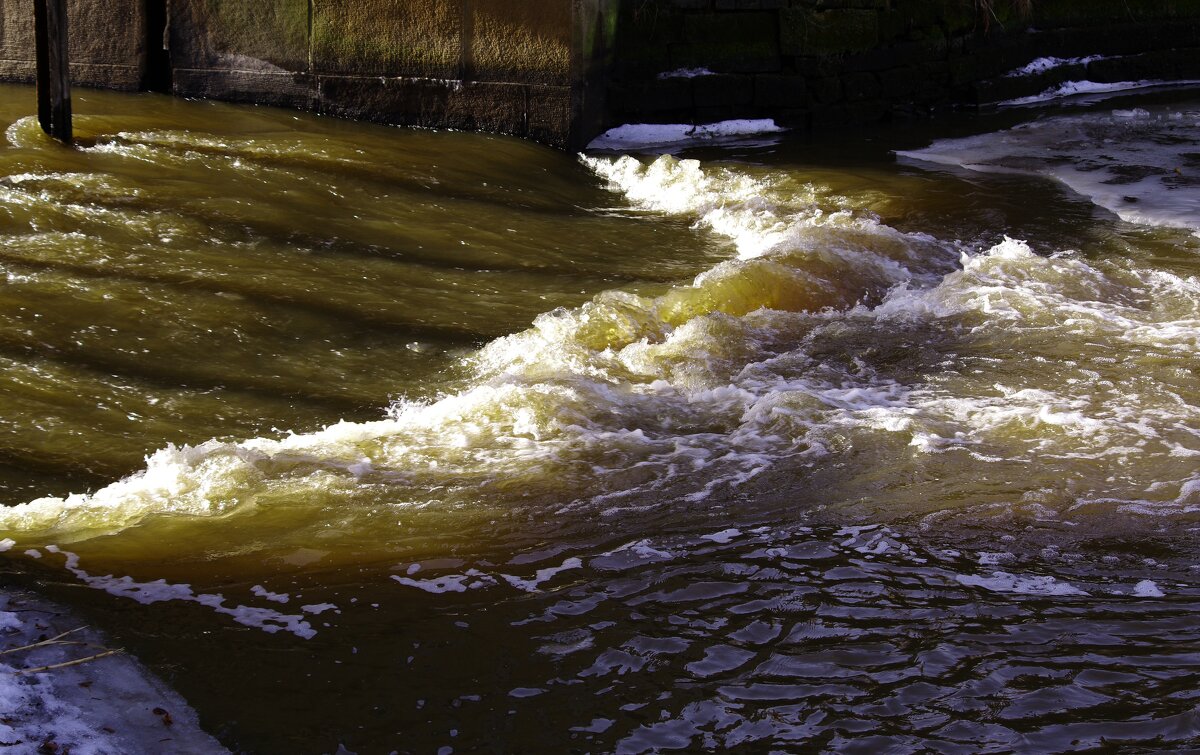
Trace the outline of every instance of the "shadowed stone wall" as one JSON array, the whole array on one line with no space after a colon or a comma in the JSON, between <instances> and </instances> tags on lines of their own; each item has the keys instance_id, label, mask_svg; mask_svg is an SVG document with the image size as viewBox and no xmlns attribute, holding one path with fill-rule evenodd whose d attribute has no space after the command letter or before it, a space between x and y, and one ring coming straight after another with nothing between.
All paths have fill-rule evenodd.
<instances>
[{"instance_id":1,"label":"shadowed stone wall","mask_svg":"<svg viewBox=\"0 0 1200 755\"><path fill-rule=\"evenodd\" d=\"M68 0L68 16L71 26L87 32L71 34L69 40L72 81L79 85L123 89L137 89L144 77L146 54L145 44L146 34L144 9L142 0ZM32 83L35 79L33 0L0 0L0 80Z\"/></svg>"},{"instance_id":2,"label":"shadowed stone wall","mask_svg":"<svg viewBox=\"0 0 1200 755\"><path fill-rule=\"evenodd\" d=\"M595 131L602 109L595 100L603 91L594 85L602 68L617 0L167 0L167 29L147 29L147 0L71 0L69 12L73 82L79 85L137 90L148 79L148 52L160 36L168 46L171 88L175 94L297 107L337 115L398 124L446 127L521 135L559 146L575 145ZM30 81L34 78L32 1L0 0L0 80Z\"/></svg>"},{"instance_id":3,"label":"shadowed stone wall","mask_svg":"<svg viewBox=\"0 0 1200 755\"><path fill-rule=\"evenodd\" d=\"M1008 0L992 0L990 8L981 8L975 0L639 0L622 4L610 81L608 124L634 121L700 123L738 117L772 117L793 127L840 127L926 113L945 106L983 104L1037 93L1066 80L1113 81L1200 78L1200 0L1033 0L1033 15L1023 19ZM1003 75L1040 57L1074 58L1101 55L1105 60L1063 66L1037 76L1011 77Z\"/></svg>"},{"instance_id":4,"label":"shadowed stone wall","mask_svg":"<svg viewBox=\"0 0 1200 755\"><path fill-rule=\"evenodd\" d=\"M707 122L737 117L770 117L793 127L839 127L931 112L941 107L987 103L1035 93L1066 80L1200 79L1200 0L1033 0L1034 16L1019 18L1009 0L994 0L985 12L976 0L69 0L71 72L75 84L123 89L168 88L175 94L287 106L388 123L487 131L526 136L548 144L578 149L603 127L625 122ZM34 77L32 0L0 0L0 80L31 82ZM1004 74L1040 56L1074 57L1104 56L1018 79Z\"/></svg>"}]
</instances>

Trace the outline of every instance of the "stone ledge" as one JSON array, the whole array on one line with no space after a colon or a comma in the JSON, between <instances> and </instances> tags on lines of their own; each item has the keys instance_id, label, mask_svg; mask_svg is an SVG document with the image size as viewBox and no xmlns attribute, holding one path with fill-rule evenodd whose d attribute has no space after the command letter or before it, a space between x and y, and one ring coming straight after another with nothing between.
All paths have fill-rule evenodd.
<instances>
[{"instance_id":1,"label":"stone ledge","mask_svg":"<svg viewBox=\"0 0 1200 755\"><path fill-rule=\"evenodd\" d=\"M285 72L241 71L232 70L175 68L173 72L173 94L238 102L247 102L304 109L313 109L315 87L313 77L307 74L296 74Z\"/></svg>"},{"instance_id":2,"label":"stone ledge","mask_svg":"<svg viewBox=\"0 0 1200 755\"><path fill-rule=\"evenodd\" d=\"M564 86L497 82L473 82L415 77L375 77L332 75L318 75L317 81L316 109L321 113L398 125L483 131L519 136L531 136L554 146L565 146L569 137L569 115L572 99L572 88Z\"/></svg>"},{"instance_id":3,"label":"stone ledge","mask_svg":"<svg viewBox=\"0 0 1200 755\"><path fill-rule=\"evenodd\" d=\"M13 59L0 59L0 80L7 82L29 84L34 83L36 75L35 63L31 60Z\"/></svg>"},{"instance_id":4,"label":"stone ledge","mask_svg":"<svg viewBox=\"0 0 1200 755\"><path fill-rule=\"evenodd\" d=\"M104 88L126 91L136 91L140 88L143 72L141 66L131 65L94 63L73 63L70 66L71 81L73 86Z\"/></svg>"}]
</instances>

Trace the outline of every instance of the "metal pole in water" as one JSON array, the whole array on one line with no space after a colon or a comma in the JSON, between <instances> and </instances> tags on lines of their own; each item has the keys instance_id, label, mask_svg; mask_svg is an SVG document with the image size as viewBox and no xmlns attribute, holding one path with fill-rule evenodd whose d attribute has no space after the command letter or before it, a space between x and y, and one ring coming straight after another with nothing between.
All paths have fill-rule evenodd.
<instances>
[{"instance_id":1,"label":"metal pole in water","mask_svg":"<svg viewBox=\"0 0 1200 755\"><path fill-rule=\"evenodd\" d=\"M72 133L66 0L34 0L36 48L36 84L39 123L47 134L65 143L71 143Z\"/></svg>"}]
</instances>

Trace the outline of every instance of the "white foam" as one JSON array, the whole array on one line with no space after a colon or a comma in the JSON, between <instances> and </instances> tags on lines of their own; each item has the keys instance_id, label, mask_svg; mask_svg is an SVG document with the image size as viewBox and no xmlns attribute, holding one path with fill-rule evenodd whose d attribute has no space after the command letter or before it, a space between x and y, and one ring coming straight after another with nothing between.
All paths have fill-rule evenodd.
<instances>
[{"instance_id":1,"label":"white foam","mask_svg":"<svg viewBox=\"0 0 1200 755\"><path fill-rule=\"evenodd\" d=\"M1069 494L1026 490L1017 504L1041 519L1080 505L1115 508L1128 513L1167 515L1186 513L1200 504L1200 489L1189 476L1172 494L1171 467L1192 474L1188 461L1199 443L1190 429L1200 423L1200 409L1139 370L1134 362L1108 360L1111 352L1147 354L1185 353L1193 346L1196 330L1185 336L1178 327L1180 307L1191 313L1188 320L1200 325L1200 295L1195 281L1119 268L1106 270L1073 256L1041 257L1021 241L1008 239L985 253L964 257L963 268L929 290L898 288L871 314L888 322L967 322L981 342L1023 334L1039 343L1055 340L1080 344L1076 361L1045 366L1037 389L959 378L908 388L901 401L873 410L874 427L912 434L914 448L923 453L964 453L979 461L1044 466L1059 460L1097 460L1107 464L1153 465L1158 502L1135 502L1082 490ZM1100 368L1112 377L1112 383L1100 379ZM1056 502L1047 508L1045 496ZM1137 384L1137 391L1120 387Z\"/></svg>"},{"instance_id":2,"label":"white foam","mask_svg":"<svg viewBox=\"0 0 1200 755\"><path fill-rule=\"evenodd\" d=\"M1089 63L1105 59L1102 55L1092 55L1083 57L1062 58L1050 56L1038 58L1023 66L1003 74L1007 77L1020 77L1041 74L1059 67L1071 65L1085 65Z\"/></svg>"},{"instance_id":3,"label":"white foam","mask_svg":"<svg viewBox=\"0 0 1200 755\"><path fill-rule=\"evenodd\" d=\"M270 601L285 604L289 602L290 598L290 594L279 593L275 593L268 590L261 585L256 585L251 588L252 594Z\"/></svg>"},{"instance_id":4,"label":"white foam","mask_svg":"<svg viewBox=\"0 0 1200 755\"><path fill-rule=\"evenodd\" d=\"M581 568L583 564L582 560L576 557L568 557L558 566L539 569L532 578L528 578L502 573L491 574L475 568L467 569L463 574L449 574L420 580L407 576L392 575L392 579L405 586L412 587L434 594L457 593L494 587L502 583L525 592L538 592L541 586L564 572Z\"/></svg>"},{"instance_id":5,"label":"white foam","mask_svg":"<svg viewBox=\"0 0 1200 755\"><path fill-rule=\"evenodd\" d=\"M598 718L593 718L591 723L585 726L570 727L570 731L585 733L603 733L609 730L616 722L612 719Z\"/></svg>"},{"instance_id":6,"label":"white foam","mask_svg":"<svg viewBox=\"0 0 1200 755\"><path fill-rule=\"evenodd\" d=\"M739 255L656 297L609 291L576 308L545 312L528 330L491 342L469 361L474 374L460 390L433 402L397 402L386 420L336 424L318 432L162 449L149 458L145 470L89 495L49 498L0 511L3 531L67 542L145 524L158 515L221 519L252 515L282 501L337 501L387 485L387 506L430 505L449 500L507 500L505 480L545 481L562 510L585 506L606 514L715 496L753 481L781 461L802 465L855 445L864 435L889 434L919 455L961 453L976 459L1004 458L1023 463L1072 454L1115 460L1147 451L1155 433L1185 449L1195 444L1162 429L1164 419L1111 396L1093 402L1088 385L1033 391L1014 386L904 382L860 361L850 368L814 361L802 341L780 353L778 339L832 325L894 332L895 319L941 330L943 317L974 332L1039 326L1064 337L1086 326L1117 343L1150 343L1184 352L1197 341L1189 317L1175 317L1169 328L1156 321L1139 301L1199 300L1197 284L1161 274L1135 283L1152 292L1129 297L1130 285L1075 257L1043 258L1022 242L1007 239L986 253L964 255L948 276L961 250L917 234L901 233L778 172L713 166L666 156L646 163L627 157L581 159L638 208L680 216L735 243ZM538 590L544 579L488 570L425 579L396 575L399 584L433 593L462 592L501 585ZM632 547L601 562L623 569L640 557ZM897 546L883 536L861 545L873 557Z\"/></svg>"},{"instance_id":7,"label":"white foam","mask_svg":"<svg viewBox=\"0 0 1200 755\"><path fill-rule=\"evenodd\" d=\"M432 594L457 593L464 593L468 590L474 590L494 586L496 582L495 578L475 569L471 569L462 574L443 575L435 578L418 580L393 574L391 578L402 585L416 588Z\"/></svg>"},{"instance_id":8,"label":"white foam","mask_svg":"<svg viewBox=\"0 0 1200 755\"><path fill-rule=\"evenodd\" d=\"M1165 594L1154 581L1148 580L1142 580L1135 585L1132 594L1137 597L1152 598L1164 597Z\"/></svg>"},{"instance_id":9,"label":"white foam","mask_svg":"<svg viewBox=\"0 0 1200 755\"><path fill-rule=\"evenodd\" d=\"M290 615L281 613L272 609L242 605L226 606L227 599L219 594L195 593L189 584L171 583L161 579L149 582L139 582L128 576L116 577L112 575L98 576L89 573L80 567L80 559L77 554L61 550L56 545L46 546L48 552L64 555L66 559L65 568L86 585L118 597L131 599L143 605L169 601L191 602L208 607L217 613L229 616L239 624L261 630L269 634L285 631L303 639L310 639L318 633L301 615Z\"/></svg>"},{"instance_id":10,"label":"white foam","mask_svg":"<svg viewBox=\"0 0 1200 755\"><path fill-rule=\"evenodd\" d=\"M976 587L994 592L1027 595L1052 596L1086 596L1088 593L1068 583L1060 581L1056 577L1045 575L1016 575L1006 572L996 571L990 576L968 575L956 575L955 579L964 586Z\"/></svg>"},{"instance_id":11,"label":"white foam","mask_svg":"<svg viewBox=\"0 0 1200 755\"><path fill-rule=\"evenodd\" d=\"M532 579L526 579L511 575L504 574L500 575L507 583L516 588L528 592L536 592L541 584L549 581L562 572L581 568L583 563L579 558L571 557L564 560L562 564L556 567L549 567L538 570Z\"/></svg>"},{"instance_id":12,"label":"white foam","mask_svg":"<svg viewBox=\"0 0 1200 755\"><path fill-rule=\"evenodd\" d=\"M301 609L303 612L315 615L319 615L331 610L337 611L337 607L336 604L326 602L317 604L302 605Z\"/></svg>"},{"instance_id":13,"label":"white foam","mask_svg":"<svg viewBox=\"0 0 1200 755\"><path fill-rule=\"evenodd\" d=\"M1040 104L1064 98L1083 95L1110 94L1150 88L1192 86L1200 82L1193 80L1176 81L1158 80L1145 80L1114 82L1095 82L1085 80L1081 81L1068 81L1048 88L1039 94L1002 101L998 105L1008 107Z\"/></svg>"},{"instance_id":14,"label":"white foam","mask_svg":"<svg viewBox=\"0 0 1200 755\"><path fill-rule=\"evenodd\" d=\"M735 119L707 124L627 124L610 129L590 142L587 149L620 151L641 150L686 144L781 133L787 131L770 119Z\"/></svg>"},{"instance_id":15,"label":"white foam","mask_svg":"<svg viewBox=\"0 0 1200 755\"><path fill-rule=\"evenodd\" d=\"M1187 154L1193 149L1192 134L1200 123L1200 112L1179 113L1161 108L1138 108L1101 113L1089 113L1045 118L1004 131L965 138L941 140L924 149L896 153L903 158L962 167L973 171L1041 175L1058 181L1129 222L1200 230L1200 188L1186 181Z\"/></svg>"},{"instance_id":16,"label":"white foam","mask_svg":"<svg viewBox=\"0 0 1200 755\"><path fill-rule=\"evenodd\" d=\"M676 78L694 78L715 75L714 72L704 67L695 67L693 68L681 68L670 71L659 73L657 78L661 80Z\"/></svg>"},{"instance_id":17,"label":"white foam","mask_svg":"<svg viewBox=\"0 0 1200 755\"><path fill-rule=\"evenodd\" d=\"M0 632L10 632L14 630L19 630L23 627L23 623L18 614L12 612L0 611Z\"/></svg>"},{"instance_id":18,"label":"white foam","mask_svg":"<svg viewBox=\"0 0 1200 755\"><path fill-rule=\"evenodd\" d=\"M736 528L728 528L718 532L700 536L701 539L710 541L719 544L728 544L743 534L741 530Z\"/></svg>"}]
</instances>

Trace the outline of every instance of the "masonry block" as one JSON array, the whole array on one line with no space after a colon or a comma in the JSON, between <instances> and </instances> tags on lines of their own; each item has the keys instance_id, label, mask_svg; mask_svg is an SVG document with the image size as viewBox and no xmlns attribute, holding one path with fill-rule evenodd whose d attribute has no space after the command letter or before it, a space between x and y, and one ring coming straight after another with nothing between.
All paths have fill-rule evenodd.
<instances>
[{"instance_id":1,"label":"masonry block","mask_svg":"<svg viewBox=\"0 0 1200 755\"><path fill-rule=\"evenodd\" d=\"M719 75L696 77L693 82L693 95L697 107L747 105L754 101L754 78L748 75L725 74Z\"/></svg>"},{"instance_id":2,"label":"masonry block","mask_svg":"<svg viewBox=\"0 0 1200 755\"><path fill-rule=\"evenodd\" d=\"M266 105L310 109L314 104L314 82L311 76L305 73L261 70L257 71L200 69L174 69L173 74L173 89L176 94L187 96Z\"/></svg>"},{"instance_id":3,"label":"masonry block","mask_svg":"<svg viewBox=\"0 0 1200 755\"><path fill-rule=\"evenodd\" d=\"M815 11L793 8L780 12L780 36L782 53L792 55L829 55L865 51L879 43L879 14L874 11L842 9Z\"/></svg>"},{"instance_id":4,"label":"masonry block","mask_svg":"<svg viewBox=\"0 0 1200 755\"><path fill-rule=\"evenodd\" d=\"M122 89L136 89L141 79L145 63L144 39L146 35L143 16L139 0L112 0L102 3L92 0L68 0L69 51L72 81L78 85ZM29 0L0 2L0 79L30 82L34 80L34 46L33 3Z\"/></svg>"},{"instance_id":5,"label":"masonry block","mask_svg":"<svg viewBox=\"0 0 1200 755\"><path fill-rule=\"evenodd\" d=\"M847 74L842 77L844 98L849 101L857 101L878 98L881 92L879 80L874 74L865 72Z\"/></svg>"},{"instance_id":6,"label":"masonry block","mask_svg":"<svg viewBox=\"0 0 1200 755\"><path fill-rule=\"evenodd\" d=\"M458 78L462 71L463 0L407 0L401 3L393 0L317 0L314 5L312 56L317 73L363 74L388 77L415 76L444 79Z\"/></svg>"},{"instance_id":7,"label":"masonry block","mask_svg":"<svg viewBox=\"0 0 1200 755\"><path fill-rule=\"evenodd\" d=\"M786 108L793 109L804 108L808 106L810 97L804 78L796 74L759 74L755 79L754 95L756 105L762 108Z\"/></svg>"},{"instance_id":8,"label":"masonry block","mask_svg":"<svg viewBox=\"0 0 1200 755\"><path fill-rule=\"evenodd\" d=\"M308 71L309 53L308 24L309 5L307 0L173 0L171 4L170 29L171 64L179 68L266 71Z\"/></svg>"},{"instance_id":9,"label":"masonry block","mask_svg":"<svg viewBox=\"0 0 1200 755\"><path fill-rule=\"evenodd\" d=\"M778 14L774 12L744 12L740 13L718 13L690 14L685 17L683 30L684 42L671 47L672 63L678 67L706 67L718 72L762 72L779 70L781 66L779 45Z\"/></svg>"},{"instance_id":10,"label":"masonry block","mask_svg":"<svg viewBox=\"0 0 1200 755\"><path fill-rule=\"evenodd\" d=\"M499 81L515 81L559 85L569 84L571 74L572 12L570 0L542 0L536 3L525 0L471 0L467 5L471 14L468 37L471 75L475 78Z\"/></svg>"}]
</instances>

